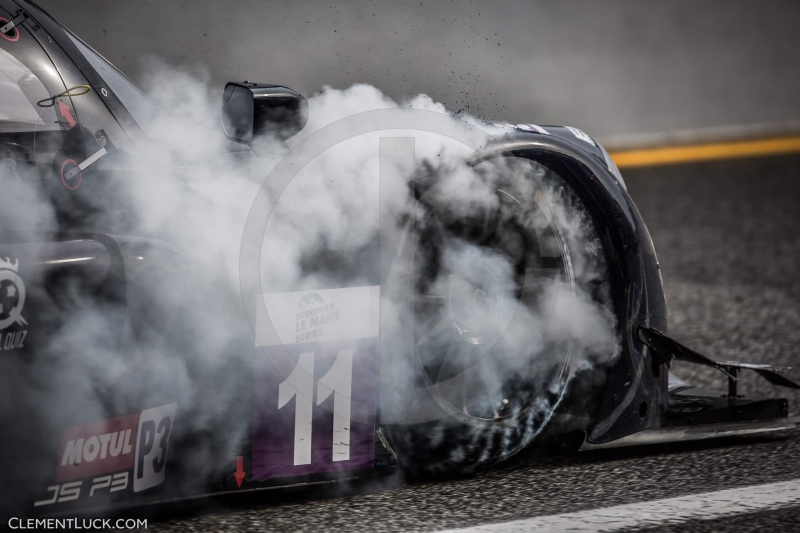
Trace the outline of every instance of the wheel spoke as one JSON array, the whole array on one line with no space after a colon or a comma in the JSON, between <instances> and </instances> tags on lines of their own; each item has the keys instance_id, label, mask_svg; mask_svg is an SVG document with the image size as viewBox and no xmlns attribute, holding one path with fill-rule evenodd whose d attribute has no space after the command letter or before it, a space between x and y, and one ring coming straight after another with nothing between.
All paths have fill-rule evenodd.
<instances>
[{"instance_id":1,"label":"wheel spoke","mask_svg":"<svg viewBox=\"0 0 800 533\"><path fill-rule=\"evenodd\" d=\"M412 302L415 303L426 304L431 305L435 304L442 305L446 304L447 294L416 294L412 296Z\"/></svg>"},{"instance_id":2,"label":"wheel spoke","mask_svg":"<svg viewBox=\"0 0 800 533\"><path fill-rule=\"evenodd\" d=\"M437 336L443 332L447 331L452 325L452 321L450 317L446 316L435 325L416 342L418 348L430 342Z\"/></svg>"},{"instance_id":3,"label":"wheel spoke","mask_svg":"<svg viewBox=\"0 0 800 533\"><path fill-rule=\"evenodd\" d=\"M526 269L524 278L521 284L520 284L515 287L518 291L528 289L541 289L544 285L553 283L563 278L564 270L557 268L529 268Z\"/></svg>"},{"instance_id":4,"label":"wheel spoke","mask_svg":"<svg viewBox=\"0 0 800 533\"><path fill-rule=\"evenodd\" d=\"M458 335L455 334L443 357L437 371L436 378L433 382L438 383L442 381L445 374L445 370L449 370L450 364L455 354L461 350L458 349L462 346L469 346L464 343L462 343Z\"/></svg>"}]
</instances>

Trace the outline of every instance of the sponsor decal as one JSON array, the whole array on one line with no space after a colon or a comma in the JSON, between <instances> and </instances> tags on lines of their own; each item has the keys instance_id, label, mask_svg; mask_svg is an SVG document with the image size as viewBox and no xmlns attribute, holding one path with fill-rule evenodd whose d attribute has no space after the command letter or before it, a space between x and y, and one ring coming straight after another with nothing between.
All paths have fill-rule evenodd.
<instances>
[{"instance_id":1,"label":"sponsor decal","mask_svg":"<svg viewBox=\"0 0 800 533\"><path fill-rule=\"evenodd\" d=\"M28 324L22 314L26 297L26 290L24 282L19 274L19 260L13 262L7 256L4 260L0 258L0 350L12 350L24 347L24 342L28 332L25 328ZM13 331L5 331L11 327Z\"/></svg>"},{"instance_id":2,"label":"sponsor decal","mask_svg":"<svg viewBox=\"0 0 800 533\"><path fill-rule=\"evenodd\" d=\"M570 131L575 137L595 147L595 141L587 134L581 130L573 127L566 127L566 129Z\"/></svg>"},{"instance_id":3,"label":"sponsor decal","mask_svg":"<svg viewBox=\"0 0 800 533\"><path fill-rule=\"evenodd\" d=\"M340 310L336 308L336 304L332 302L326 304L318 293L314 292L304 294L297 306L295 330L295 343L305 342L322 336L324 332L324 325L340 321Z\"/></svg>"},{"instance_id":4,"label":"sponsor decal","mask_svg":"<svg viewBox=\"0 0 800 533\"><path fill-rule=\"evenodd\" d=\"M545 135L551 135L545 128L535 124L521 124L499 123L492 123L493 126L511 129L518 129L526 131L531 132L537 133Z\"/></svg>"},{"instance_id":5,"label":"sponsor decal","mask_svg":"<svg viewBox=\"0 0 800 533\"><path fill-rule=\"evenodd\" d=\"M264 302L263 311L259 305L256 327L256 346L281 346L312 342L321 342L369 338L378 337L378 304L380 291L378 286L339 289L328 289L309 292L275 293L261 295Z\"/></svg>"},{"instance_id":6,"label":"sponsor decal","mask_svg":"<svg viewBox=\"0 0 800 533\"><path fill-rule=\"evenodd\" d=\"M140 492L162 484L165 479L169 444L177 407L175 403L145 410L140 413L69 428L64 432L59 450L55 484L47 487L48 497L33 503L35 507L73 501L83 497L91 498L100 493L112 493L126 490L132 486L133 492Z\"/></svg>"},{"instance_id":7,"label":"sponsor decal","mask_svg":"<svg viewBox=\"0 0 800 533\"><path fill-rule=\"evenodd\" d=\"M540 126L533 124L516 124L516 128L545 135L550 135L550 133L544 128Z\"/></svg>"},{"instance_id":8,"label":"sponsor decal","mask_svg":"<svg viewBox=\"0 0 800 533\"><path fill-rule=\"evenodd\" d=\"M48 497L44 499L34 502L33 506L37 507L72 501L76 500L80 498L84 480L77 481L53 485L47 487ZM129 472L125 471L111 475L97 477L93 479L88 483L89 489L89 498L94 497L96 492L105 490L109 493L117 492L127 489L129 485Z\"/></svg>"},{"instance_id":9,"label":"sponsor decal","mask_svg":"<svg viewBox=\"0 0 800 533\"><path fill-rule=\"evenodd\" d=\"M167 455L172 426L176 408L176 403L146 410L139 415L138 434L136 449L136 458L134 468L134 492L139 492L161 484L165 479Z\"/></svg>"},{"instance_id":10,"label":"sponsor decal","mask_svg":"<svg viewBox=\"0 0 800 533\"><path fill-rule=\"evenodd\" d=\"M134 449L137 433L139 413L114 419L67 429L62 438L56 477L56 481L62 482L128 469L134 465Z\"/></svg>"}]
</instances>

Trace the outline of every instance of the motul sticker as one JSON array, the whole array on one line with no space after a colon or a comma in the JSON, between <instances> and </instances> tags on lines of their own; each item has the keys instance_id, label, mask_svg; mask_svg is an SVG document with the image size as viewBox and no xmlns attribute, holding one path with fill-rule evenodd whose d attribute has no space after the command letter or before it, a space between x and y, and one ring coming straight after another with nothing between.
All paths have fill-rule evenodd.
<instances>
[{"instance_id":1,"label":"motul sticker","mask_svg":"<svg viewBox=\"0 0 800 533\"><path fill-rule=\"evenodd\" d=\"M62 437L58 455L58 467L55 478L58 483L125 470L134 469L133 490L138 492L163 483L170 436L177 403L144 410L140 414L130 415L67 429Z\"/></svg>"},{"instance_id":2,"label":"motul sticker","mask_svg":"<svg viewBox=\"0 0 800 533\"><path fill-rule=\"evenodd\" d=\"M145 410L140 413L69 428L64 432L59 450L55 485L47 486L47 498L34 502L35 507L65 502L87 497L92 498L98 493L123 491L129 488L131 476L133 492L139 492L162 484L165 479L169 444L177 405L175 403Z\"/></svg>"},{"instance_id":3,"label":"motul sticker","mask_svg":"<svg viewBox=\"0 0 800 533\"><path fill-rule=\"evenodd\" d=\"M134 462L134 447L137 431L138 414L113 419L71 428L65 431L60 448L56 481L61 482L123 470L131 468Z\"/></svg>"}]
</instances>

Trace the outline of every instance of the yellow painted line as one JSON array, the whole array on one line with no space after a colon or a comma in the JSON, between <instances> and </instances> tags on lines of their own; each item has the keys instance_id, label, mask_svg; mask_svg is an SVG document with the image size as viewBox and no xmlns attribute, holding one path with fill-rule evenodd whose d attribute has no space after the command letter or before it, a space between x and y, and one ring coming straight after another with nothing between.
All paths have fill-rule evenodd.
<instances>
[{"instance_id":1,"label":"yellow painted line","mask_svg":"<svg viewBox=\"0 0 800 533\"><path fill-rule=\"evenodd\" d=\"M658 148L614 151L609 154L618 167L623 168L660 165L713 160L765 156L800 152L800 136L780 138L727 142Z\"/></svg>"}]
</instances>

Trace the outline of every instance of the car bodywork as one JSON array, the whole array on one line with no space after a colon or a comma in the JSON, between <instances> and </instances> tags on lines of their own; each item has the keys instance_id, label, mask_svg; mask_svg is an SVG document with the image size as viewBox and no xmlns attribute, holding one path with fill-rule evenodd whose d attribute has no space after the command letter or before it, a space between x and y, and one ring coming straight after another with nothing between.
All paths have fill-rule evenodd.
<instances>
[{"instance_id":1,"label":"car bodywork","mask_svg":"<svg viewBox=\"0 0 800 533\"><path fill-rule=\"evenodd\" d=\"M607 256L614 309L622 342L622 355L610 366L595 425L586 434L583 449L781 429L796 425L783 399L747 400L737 395L735 380L740 370L755 370L777 385L799 387L769 367L732 362L718 364L666 337L667 309L654 244L619 172L604 149L594 139L573 127L503 124L503 134L474 159L478 161L508 155L538 161L555 171L577 194L597 226ZM280 390L281 383L265 373L258 389L244 386L240 400L251 437L234 453L213 459L226 474L220 478L187 487L181 478L189 468L181 463L182 448L191 447L191 439L172 436L180 428L181 407L165 398L106 420L84 419L80 424L66 423L59 435L33 435L49 442L35 452L49 454L53 470L20 497L25 512L62 512L80 507L132 505L210 493L247 490L354 477L397 467L390 441L380 427L376 359L361 359L359 354L376 352L376 341L369 324L357 349L343 339L333 339L319 352L316 362L334 375L338 364L351 368L353 381L373 384L353 392L351 400L361 406L360 418L352 418L346 446L292 448L273 443L276 430L288 424L262 395ZM46 91L53 96L83 85L90 86L92 102L75 98L53 105L62 128L81 133L92 150L60 162L60 177L67 195L77 192L83 163L104 160L117 151L147 151L147 136L141 124L149 111L144 99L113 68L36 6L22 0L0 0L0 24L7 28L5 35L33 41L56 67L62 82ZM64 230L47 243L32 247L19 231L6 231L0 244L0 257L14 258L0 264L0 276L24 293L27 276L81 279L81 287L100 298L124 304L131 314L146 307L135 288L141 282L143 258L179 262L178 254L168 243L105 231L70 231L76 206L68 195L60 211ZM4 357L33 358L40 338L48 336L45 328L28 335L39 315L50 313L37 304L37 293L30 285L27 305L18 298L12 306L20 312L2 320ZM289 295L275 305L324 313L331 321L351 312L348 305L371 306L376 292L367 286L342 298L335 290ZM731 382L728 394L700 391L670 379L669 364L674 359L719 368ZM337 432L330 421L307 432ZM119 316L119 342L125 344L125 316ZM296 355L306 366L315 364L305 353ZM318 403L332 395L332 386ZM235 144L232 153L245 154Z\"/></svg>"}]
</instances>

